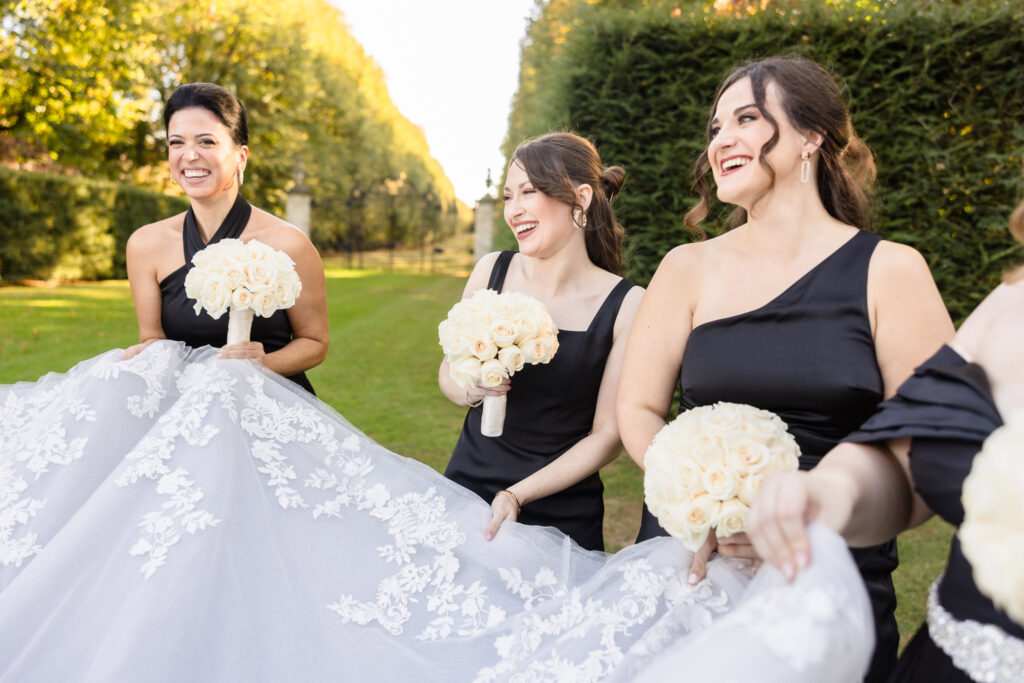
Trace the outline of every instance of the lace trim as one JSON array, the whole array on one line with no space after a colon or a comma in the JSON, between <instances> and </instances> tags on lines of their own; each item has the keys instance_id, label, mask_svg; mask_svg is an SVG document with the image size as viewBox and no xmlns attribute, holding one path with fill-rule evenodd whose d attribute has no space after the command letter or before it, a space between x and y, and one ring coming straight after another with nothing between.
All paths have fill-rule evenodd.
<instances>
[{"instance_id":1,"label":"lace trim","mask_svg":"<svg viewBox=\"0 0 1024 683\"><path fill-rule=\"evenodd\" d=\"M953 663L973 680L983 683L1024 683L1024 641L1006 633L996 625L983 623L973 620L958 620L943 608L939 601L937 592L942 575L930 586L927 607L927 620L930 636L939 648L952 659Z\"/></svg>"}]
</instances>

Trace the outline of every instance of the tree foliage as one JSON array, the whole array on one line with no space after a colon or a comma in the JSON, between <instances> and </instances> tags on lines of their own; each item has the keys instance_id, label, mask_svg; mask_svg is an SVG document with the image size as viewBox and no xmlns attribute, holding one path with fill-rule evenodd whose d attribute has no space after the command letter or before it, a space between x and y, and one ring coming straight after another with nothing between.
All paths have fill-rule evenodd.
<instances>
[{"instance_id":1,"label":"tree foliage","mask_svg":"<svg viewBox=\"0 0 1024 683\"><path fill-rule=\"evenodd\" d=\"M161 104L180 83L210 80L230 88L245 103L250 121L250 157L244 192L253 203L280 214L298 161L314 194L314 239L323 246L378 245L398 234L410 243L453 225L447 217L457 212L453 186L430 152L421 130L402 116L388 96L383 73L350 34L341 13L325 0L229 0L144 2L140 0L17 0L0 4L0 154L7 163L29 168L71 169L82 174L170 192ZM400 181L401 193L387 191Z\"/></svg>"},{"instance_id":2,"label":"tree foliage","mask_svg":"<svg viewBox=\"0 0 1024 683\"><path fill-rule=\"evenodd\" d=\"M523 80L511 114L506 154L522 139L547 130L570 128L593 139L607 164L622 164L629 173L624 191L615 200L617 214L626 227L629 276L646 283L662 256L674 245L692 239L681 223L684 212L697 201L691 186L692 164L704 147L708 111L718 84L737 62L790 52L813 58L838 74L848 97L855 127L875 152L879 170L876 192L879 233L887 238L913 245L925 255L954 318L961 318L996 284L1003 270L1024 257L1006 230L1007 218L1020 196L1021 152L1024 145L1024 75L1014 56L1024 53L1024 10L1019 3L997 0L960 3L852 0L718 3L723 12L709 2L674 3L650 0L623 10L618 3L554 0L540 9L523 48ZM713 206L709 232L715 235L727 211Z\"/></svg>"}]
</instances>

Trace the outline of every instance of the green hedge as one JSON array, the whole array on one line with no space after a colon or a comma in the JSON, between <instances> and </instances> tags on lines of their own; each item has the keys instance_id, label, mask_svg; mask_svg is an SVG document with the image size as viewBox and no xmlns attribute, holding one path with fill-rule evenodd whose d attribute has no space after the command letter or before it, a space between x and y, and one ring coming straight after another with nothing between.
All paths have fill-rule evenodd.
<instances>
[{"instance_id":1,"label":"green hedge","mask_svg":"<svg viewBox=\"0 0 1024 683\"><path fill-rule=\"evenodd\" d=\"M7 281L30 279L94 279L125 276L125 244L131 233L140 226L185 210L188 203L182 199L109 182L88 180L72 176L30 173L0 168L0 279Z\"/></svg>"},{"instance_id":2,"label":"green hedge","mask_svg":"<svg viewBox=\"0 0 1024 683\"><path fill-rule=\"evenodd\" d=\"M667 4L650 1L648 10L626 11L578 0L568 38L552 58L550 45L525 46L523 59L534 79L549 84L547 90L516 100L506 152L522 138L549 129L572 128L593 139L607 164L622 164L629 174L626 188L616 200L616 211L627 230L629 276L645 283L669 248L689 239L681 218L697 197L690 185L692 164L702 149L709 108L719 82L739 61L791 52L812 58L841 75L856 128L875 152L878 165L878 232L889 239L913 245L925 255L954 318L960 319L995 285L1004 269L1024 258L1006 230L1008 216L1020 197L1021 151L1024 147L1024 72L1015 61L1024 53L1024 10L1019 2L992 0L959 4L903 2L862 9L841 1L826 7L812 0L798 0L741 18L719 16L697 2L675 17ZM729 207L713 207L709 230L713 235ZM531 61L530 49L544 50L545 61ZM536 22L564 20L542 13Z\"/></svg>"}]
</instances>

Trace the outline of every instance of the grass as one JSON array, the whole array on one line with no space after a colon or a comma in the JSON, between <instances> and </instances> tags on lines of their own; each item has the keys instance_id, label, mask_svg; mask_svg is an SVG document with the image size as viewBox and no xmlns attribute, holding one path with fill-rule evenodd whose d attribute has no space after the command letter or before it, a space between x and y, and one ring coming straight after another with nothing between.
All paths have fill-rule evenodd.
<instances>
[{"instance_id":1,"label":"grass","mask_svg":"<svg viewBox=\"0 0 1024 683\"><path fill-rule=\"evenodd\" d=\"M444 263L444 270L458 274L420 274L417 260L397 254L395 271L345 269L340 259L326 259L327 285L332 346L326 361L308 374L320 397L368 435L395 452L415 458L442 471L461 429L464 411L448 402L437 389L436 376L440 356L435 327L461 293L467 268L464 260ZM49 371L64 372L78 362L114 347L124 347L136 342L136 325L127 281L49 286L0 286L0 384L34 380ZM901 565L895 576L899 605L897 616L904 645L923 620L927 587L943 568L952 528L936 519L900 537ZM611 552L633 542L639 525L643 481L639 470L625 454L601 472L606 486L605 539ZM367 260L368 265L380 266L381 256Z\"/></svg>"}]
</instances>

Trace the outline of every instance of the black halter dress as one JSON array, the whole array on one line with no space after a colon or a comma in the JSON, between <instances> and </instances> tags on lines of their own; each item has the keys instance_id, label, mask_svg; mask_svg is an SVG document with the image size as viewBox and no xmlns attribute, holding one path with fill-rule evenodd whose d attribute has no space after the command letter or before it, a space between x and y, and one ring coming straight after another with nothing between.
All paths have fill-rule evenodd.
<instances>
[{"instance_id":1,"label":"black halter dress","mask_svg":"<svg viewBox=\"0 0 1024 683\"><path fill-rule=\"evenodd\" d=\"M184 285L186 275L192 267L192 257L208 245L203 243L191 206L186 213L182 232L185 264L170 274L160 283L161 297L161 325L167 339L184 342L195 349L204 346L222 347L226 344L228 320L227 313L215 320L202 310L197 316L194 310L194 301L186 297ZM262 343L267 353L281 349L293 339L292 330L286 311L278 310L268 318L254 316L250 338ZM228 214L208 244L213 244L223 239L240 237L248 223L251 213L251 207L239 193ZM287 378L314 394L313 388L303 372Z\"/></svg>"}]
</instances>

